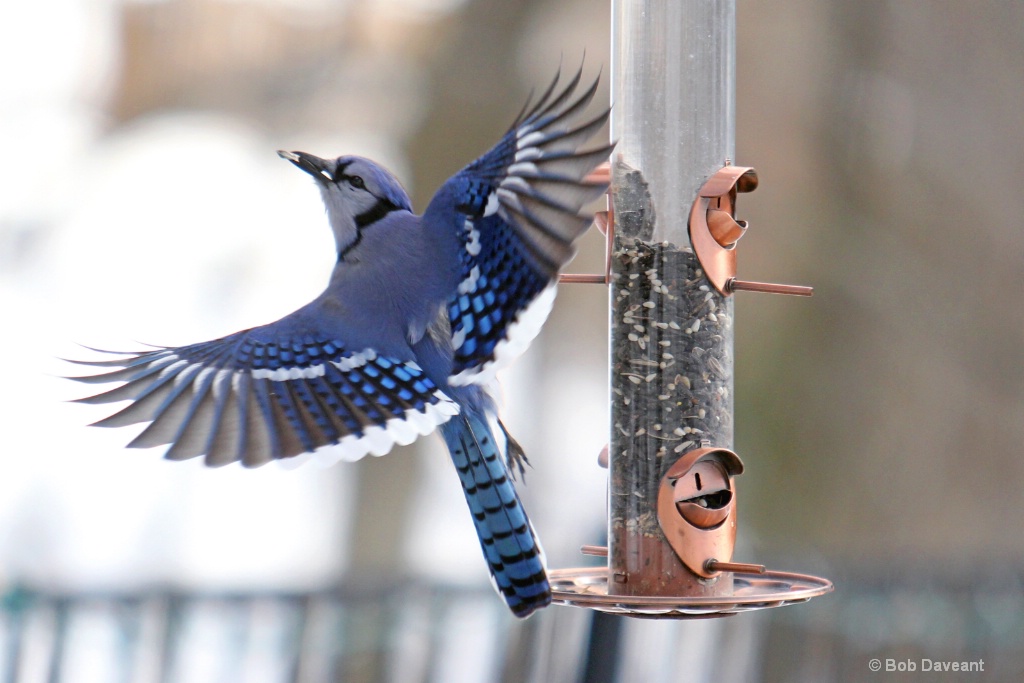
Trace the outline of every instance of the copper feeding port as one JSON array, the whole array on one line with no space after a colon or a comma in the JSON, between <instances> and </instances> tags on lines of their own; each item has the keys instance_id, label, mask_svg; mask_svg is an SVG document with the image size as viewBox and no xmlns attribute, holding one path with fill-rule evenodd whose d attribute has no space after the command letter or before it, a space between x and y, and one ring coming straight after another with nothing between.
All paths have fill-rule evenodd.
<instances>
[{"instance_id":1,"label":"copper feeding port","mask_svg":"<svg viewBox=\"0 0 1024 683\"><path fill-rule=\"evenodd\" d=\"M676 508L685 520L696 527L704 529L712 529L722 524L729 515L733 497L728 478L722 467L712 460L698 462L682 477L676 480L674 487L674 496Z\"/></svg>"},{"instance_id":2,"label":"copper feeding port","mask_svg":"<svg viewBox=\"0 0 1024 683\"><path fill-rule=\"evenodd\" d=\"M746 221L735 219L736 200L737 194L754 191L759 183L756 171L750 167L739 167L729 164L712 175L702 187L691 208L688 227L691 244L705 272L707 278L719 293L729 297L736 291L746 291L803 296L811 296L814 290L810 287L747 281L736 279L736 248L738 242L750 226Z\"/></svg>"},{"instance_id":3,"label":"copper feeding port","mask_svg":"<svg viewBox=\"0 0 1024 683\"><path fill-rule=\"evenodd\" d=\"M670 467L662 479L657 502L658 521L666 539L684 565L700 579L714 579L720 572L707 569L706 560L719 558L727 562L731 559L735 542L736 524L736 509L734 477L743 471L742 462L736 454L726 448L702 447L687 452ZM724 592L731 590L727 583L719 587Z\"/></svg>"}]
</instances>

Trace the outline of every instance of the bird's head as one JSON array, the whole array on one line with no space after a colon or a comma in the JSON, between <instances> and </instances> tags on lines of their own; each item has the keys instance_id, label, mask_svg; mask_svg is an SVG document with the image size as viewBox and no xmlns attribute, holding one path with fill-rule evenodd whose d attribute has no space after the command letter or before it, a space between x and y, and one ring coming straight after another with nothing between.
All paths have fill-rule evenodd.
<instances>
[{"instance_id":1,"label":"bird's head","mask_svg":"<svg viewBox=\"0 0 1024 683\"><path fill-rule=\"evenodd\" d=\"M278 151L279 155L314 177L321 192L328 216L336 241L339 257L344 257L349 251L357 246L361 238L361 230L371 225L393 211L411 211L411 203L407 193L395 176L381 166L366 158L355 156L343 156L336 159L323 159L304 152Z\"/></svg>"}]
</instances>

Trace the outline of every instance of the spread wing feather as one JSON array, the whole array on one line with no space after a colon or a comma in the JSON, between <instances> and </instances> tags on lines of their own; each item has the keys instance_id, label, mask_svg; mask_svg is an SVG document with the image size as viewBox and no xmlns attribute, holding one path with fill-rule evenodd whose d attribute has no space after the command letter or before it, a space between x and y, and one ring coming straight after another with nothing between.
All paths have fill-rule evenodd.
<instances>
[{"instance_id":1,"label":"spread wing feather","mask_svg":"<svg viewBox=\"0 0 1024 683\"><path fill-rule=\"evenodd\" d=\"M552 305L558 272L575 254L574 244L593 220L582 208L607 190L606 183L587 181L586 176L611 154L611 144L582 152L578 149L607 123L609 108L592 118L577 122L597 91L598 80L577 96L583 70L579 70L561 90L558 75L534 104L528 102L509 131L492 149L451 178L441 191L454 193L457 210L452 227L463 240L459 285L448 301L448 312L454 340L454 368L449 381L455 385L489 382L495 372L521 353L537 334ZM425 221L453 221L444 208L431 205L424 217Z\"/></svg>"},{"instance_id":2,"label":"spread wing feather","mask_svg":"<svg viewBox=\"0 0 1024 683\"><path fill-rule=\"evenodd\" d=\"M160 348L101 361L73 361L110 371L72 379L91 384L121 382L119 386L78 401L95 404L130 400L128 405L95 425L113 428L143 422L149 423L128 446L137 447L169 446L165 457L180 460L203 456L210 466L239 461L249 467L314 452L338 459L355 460L369 453L379 455L429 432L458 412L458 406L425 375L417 363L379 355L372 349L349 349L341 340L310 333L268 333L258 327L212 341L176 348Z\"/></svg>"}]
</instances>

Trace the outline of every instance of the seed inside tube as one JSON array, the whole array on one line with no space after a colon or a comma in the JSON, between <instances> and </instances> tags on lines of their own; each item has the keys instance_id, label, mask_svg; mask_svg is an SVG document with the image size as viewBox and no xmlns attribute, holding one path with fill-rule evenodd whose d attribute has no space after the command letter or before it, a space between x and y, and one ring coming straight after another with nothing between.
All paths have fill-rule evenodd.
<instances>
[{"instance_id":1,"label":"seed inside tube","mask_svg":"<svg viewBox=\"0 0 1024 683\"><path fill-rule=\"evenodd\" d=\"M730 320L732 301L711 288L691 248L649 243L623 232L616 236L612 269L621 275L612 291L613 320L617 325L612 337L613 387L622 391L622 402L614 406L623 412L615 418L624 429L614 431L610 452L626 454L611 465L613 480L628 482L610 502L612 544L629 526L637 534L660 534L656 518L637 516L635 510L653 510L661 475L672 461L704 440L729 443L732 437L731 401L725 400L731 378ZM644 227L654 222L642 217ZM704 505L713 504L705 497Z\"/></svg>"}]
</instances>

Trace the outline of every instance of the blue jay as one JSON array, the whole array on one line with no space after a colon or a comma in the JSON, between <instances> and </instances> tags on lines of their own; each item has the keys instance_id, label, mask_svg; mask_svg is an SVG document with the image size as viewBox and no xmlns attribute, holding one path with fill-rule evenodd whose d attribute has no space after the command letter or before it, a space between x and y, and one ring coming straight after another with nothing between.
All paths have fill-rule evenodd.
<instances>
[{"instance_id":1,"label":"blue jay","mask_svg":"<svg viewBox=\"0 0 1024 683\"><path fill-rule=\"evenodd\" d=\"M413 213L407 192L389 171L358 155L326 160L303 152L279 151L279 155L315 178L336 243L337 261L325 290L314 301L277 321L206 342L117 355L118 359L75 362L105 368L102 374L72 378L89 383L123 382L117 387L79 401L90 404L129 400L131 404L95 425L111 427L150 422L128 447L169 445L165 457L174 461L203 456L210 467L238 461L247 467L309 454L344 460L384 454L396 444L406 444L439 428L458 473L495 587L516 616L525 617L551 601L542 552L511 480L526 460L520 447L501 424L487 389L497 371L522 352L539 330L552 305L558 272L574 255L574 242L592 222L581 207L606 192L606 184L585 179L611 153L611 144L588 151L578 149L608 120L609 109L588 120L581 115L596 93L597 81L576 97L582 70L562 89L557 75L535 105L528 102L510 129L491 150L444 182L420 217Z\"/></svg>"}]
</instances>

